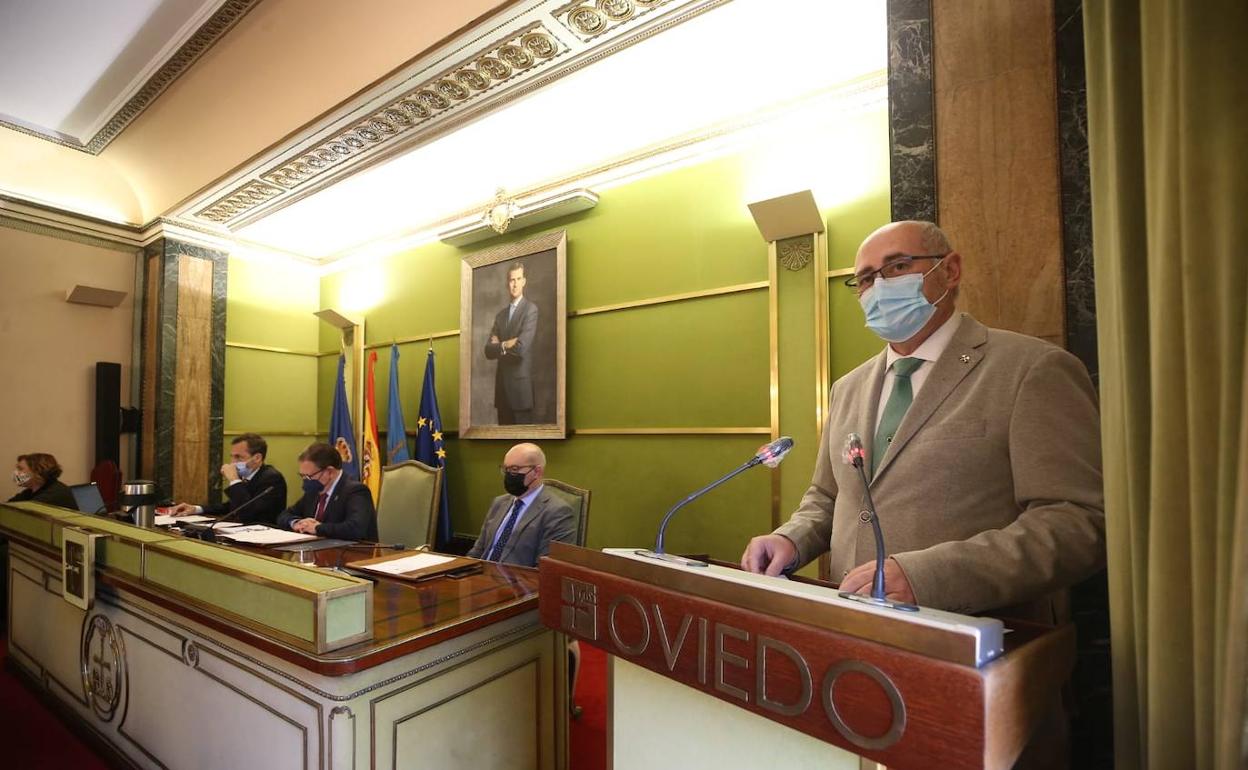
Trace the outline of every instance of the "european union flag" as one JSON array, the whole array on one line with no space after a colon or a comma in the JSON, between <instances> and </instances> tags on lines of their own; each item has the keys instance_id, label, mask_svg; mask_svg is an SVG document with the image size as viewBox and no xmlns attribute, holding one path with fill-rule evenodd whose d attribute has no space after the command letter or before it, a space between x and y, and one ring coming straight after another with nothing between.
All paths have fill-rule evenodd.
<instances>
[{"instance_id":1,"label":"european union flag","mask_svg":"<svg viewBox=\"0 0 1248 770\"><path fill-rule=\"evenodd\" d=\"M344 377L345 357L340 355L335 388L335 392L330 421L329 443L337 449L343 461L342 471L350 478L358 481L360 476L354 431L345 391L345 381Z\"/></svg>"},{"instance_id":2,"label":"european union flag","mask_svg":"<svg viewBox=\"0 0 1248 770\"><path fill-rule=\"evenodd\" d=\"M446 452L443 441L442 422L436 399L435 384L435 354L431 347L428 353L419 411L416 445L416 459L427 465L443 469L436 540L436 548L443 549L451 537L451 529L445 467Z\"/></svg>"},{"instance_id":3,"label":"european union flag","mask_svg":"<svg viewBox=\"0 0 1248 770\"><path fill-rule=\"evenodd\" d=\"M387 443L387 463L394 464L411 459L406 438L406 428L401 403L398 374L399 351L397 345L393 343L390 368Z\"/></svg>"}]
</instances>

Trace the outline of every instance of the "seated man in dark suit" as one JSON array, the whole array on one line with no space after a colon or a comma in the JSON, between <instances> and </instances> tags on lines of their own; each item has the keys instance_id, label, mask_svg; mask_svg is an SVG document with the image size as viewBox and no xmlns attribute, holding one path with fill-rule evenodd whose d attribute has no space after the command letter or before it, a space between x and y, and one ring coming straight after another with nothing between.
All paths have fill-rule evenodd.
<instances>
[{"instance_id":1,"label":"seated man in dark suit","mask_svg":"<svg viewBox=\"0 0 1248 770\"><path fill-rule=\"evenodd\" d=\"M299 468L304 494L302 498L279 515L277 522L279 527L302 533L347 540L377 540L377 517L370 490L362 483L345 477L342 470L342 458L334 447L326 443L313 443L299 457Z\"/></svg>"},{"instance_id":2,"label":"seated man in dark suit","mask_svg":"<svg viewBox=\"0 0 1248 770\"><path fill-rule=\"evenodd\" d=\"M225 482L226 502L201 506L181 502L172 509L172 515L206 514L212 516L225 516L241 508L236 520L246 523L275 524L278 515L287 505L287 485L280 471L265 463L268 447L264 438L254 433L243 433L231 443L231 462L223 465L220 470Z\"/></svg>"},{"instance_id":3,"label":"seated man in dark suit","mask_svg":"<svg viewBox=\"0 0 1248 770\"><path fill-rule=\"evenodd\" d=\"M523 443L512 447L505 456L502 471L507 494L495 498L488 512L480 535L467 555L476 558L530 567L535 567L540 557L548 554L551 541L575 542L576 524L573 512L569 505L544 488L542 482L546 460L543 451L535 444Z\"/></svg>"}]
</instances>

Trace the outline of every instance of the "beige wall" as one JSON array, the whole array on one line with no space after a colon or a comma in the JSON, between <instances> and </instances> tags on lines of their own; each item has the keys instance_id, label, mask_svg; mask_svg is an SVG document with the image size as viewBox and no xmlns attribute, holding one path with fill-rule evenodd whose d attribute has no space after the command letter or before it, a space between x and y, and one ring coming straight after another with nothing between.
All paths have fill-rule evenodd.
<instances>
[{"instance_id":1,"label":"beige wall","mask_svg":"<svg viewBox=\"0 0 1248 770\"><path fill-rule=\"evenodd\" d=\"M0 385L0 497L4 500L16 492L9 475L16 454L44 450L55 455L64 468L63 481L75 483L86 481L94 461L94 415L95 361L122 363L122 405L129 405L130 369L132 360L134 256L131 252L113 250L14 229L0 222L0 359L3 363ZM66 303L65 294L76 282L128 292L123 305L113 309ZM128 472L128 439L123 436L122 451L123 472Z\"/></svg>"}]
</instances>

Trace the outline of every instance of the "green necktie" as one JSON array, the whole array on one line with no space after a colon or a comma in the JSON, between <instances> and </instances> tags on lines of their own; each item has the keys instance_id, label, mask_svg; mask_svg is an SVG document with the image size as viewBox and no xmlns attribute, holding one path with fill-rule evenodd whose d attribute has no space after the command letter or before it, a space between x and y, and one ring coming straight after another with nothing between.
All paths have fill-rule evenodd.
<instances>
[{"instance_id":1,"label":"green necktie","mask_svg":"<svg viewBox=\"0 0 1248 770\"><path fill-rule=\"evenodd\" d=\"M918 358L899 358L893 364L894 381L892 391L883 412L872 447L872 471L873 475L880 466L887 450L905 414L914 399L910 376L924 361Z\"/></svg>"}]
</instances>

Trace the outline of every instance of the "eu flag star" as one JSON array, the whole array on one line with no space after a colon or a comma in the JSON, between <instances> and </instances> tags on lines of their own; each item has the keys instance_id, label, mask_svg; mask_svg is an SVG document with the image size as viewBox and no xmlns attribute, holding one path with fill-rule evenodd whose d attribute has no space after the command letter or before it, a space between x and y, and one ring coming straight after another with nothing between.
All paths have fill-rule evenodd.
<instances>
[{"instance_id":1,"label":"eu flag star","mask_svg":"<svg viewBox=\"0 0 1248 770\"><path fill-rule=\"evenodd\" d=\"M443 435L441 431L435 430L432 435L434 440L438 442L443 441Z\"/></svg>"},{"instance_id":2,"label":"eu flag star","mask_svg":"<svg viewBox=\"0 0 1248 770\"><path fill-rule=\"evenodd\" d=\"M438 459L444 460L446 456L446 452L443 448L438 448L435 453Z\"/></svg>"},{"instance_id":3,"label":"eu flag star","mask_svg":"<svg viewBox=\"0 0 1248 770\"><path fill-rule=\"evenodd\" d=\"M424 417L420 417L418 420L418 428L422 428L426 427L426 426L429 421Z\"/></svg>"}]
</instances>

